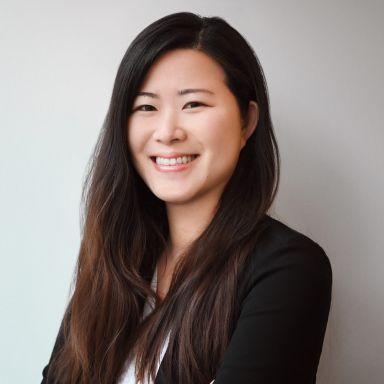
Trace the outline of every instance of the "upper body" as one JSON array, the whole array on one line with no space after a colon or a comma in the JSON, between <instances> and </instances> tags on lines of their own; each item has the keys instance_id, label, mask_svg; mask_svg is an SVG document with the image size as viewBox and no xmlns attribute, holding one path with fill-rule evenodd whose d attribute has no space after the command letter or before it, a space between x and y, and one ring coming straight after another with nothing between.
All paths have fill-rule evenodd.
<instances>
[{"instance_id":1,"label":"upper body","mask_svg":"<svg viewBox=\"0 0 384 384\"><path fill-rule=\"evenodd\" d=\"M60 331L49 370L44 368L44 382L60 381L66 384L115 383L121 375L129 353L135 355L137 362L136 380L142 382L149 373L157 384L208 384L214 379L216 384L283 383L314 384L330 306L332 274L329 261L322 248L309 238L266 215L277 193L279 181L279 153L269 109L269 99L263 71L252 48L238 32L220 17L202 17L186 11L165 16L146 27L129 46L118 69L109 107L83 191L84 203L84 225L76 272L75 288L64 317L64 332ZM155 299L156 309L142 322L143 307L146 297ZM149 283L156 267L159 273L157 294L153 292ZM169 334L166 351L157 370L161 349Z\"/></svg>"},{"instance_id":2,"label":"upper body","mask_svg":"<svg viewBox=\"0 0 384 384\"><path fill-rule=\"evenodd\" d=\"M215 376L215 384L276 384L280 383L312 384L316 383L316 375L330 308L332 283L332 272L329 260L323 249L312 240L277 220L267 216L268 224L249 259L249 264L239 280L238 293L239 316L227 350ZM166 384L161 364L154 384ZM59 333L51 358L59 348L62 339ZM43 384L50 384L46 379L48 364L43 371Z\"/></svg>"}]
</instances>

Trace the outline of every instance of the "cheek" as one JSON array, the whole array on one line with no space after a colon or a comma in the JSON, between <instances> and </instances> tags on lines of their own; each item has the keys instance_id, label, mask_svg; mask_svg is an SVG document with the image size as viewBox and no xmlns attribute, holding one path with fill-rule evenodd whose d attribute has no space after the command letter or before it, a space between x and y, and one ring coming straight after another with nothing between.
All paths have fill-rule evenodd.
<instances>
[{"instance_id":1,"label":"cheek","mask_svg":"<svg viewBox=\"0 0 384 384\"><path fill-rule=\"evenodd\" d=\"M127 125L127 138L129 151L130 151L133 157L137 156L139 152L143 149L145 142L144 130L140 128L140 124L136 122L129 121Z\"/></svg>"},{"instance_id":2,"label":"cheek","mask_svg":"<svg viewBox=\"0 0 384 384\"><path fill-rule=\"evenodd\" d=\"M226 157L236 157L240 149L241 139L241 128L239 118L229 111L223 110L218 113L207 115L204 122L204 132L202 132L205 138L207 145L216 153Z\"/></svg>"}]
</instances>

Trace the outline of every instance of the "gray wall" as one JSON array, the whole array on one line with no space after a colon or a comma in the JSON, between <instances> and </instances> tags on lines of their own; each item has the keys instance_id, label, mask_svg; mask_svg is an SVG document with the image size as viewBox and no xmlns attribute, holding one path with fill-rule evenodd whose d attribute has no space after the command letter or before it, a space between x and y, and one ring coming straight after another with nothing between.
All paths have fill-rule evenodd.
<instances>
[{"instance_id":1,"label":"gray wall","mask_svg":"<svg viewBox=\"0 0 384 384\"><path fill-rule=\"evenodd\" d=\"M383 3L378 1L270 1L145 1L140 7L138 1L38 1L0 0L0 232L0 257L1 326L0 379L2 383L24 383L39 382L42 368L47 363L66 303L80 240L79 209L81 187L86 165L106 112L117 67L130 41L147 24L168 13L184 10L223 17L241 32L254 47L264 68L269 86L273 119L282 155L282 179L280 191L272 212L279 219L308 235L323 246L332 261L334 276L333 304L319 371L319 383L354 384L366 382L377 384L384 382L384 307L383 250L384 246L383 115L384 64L383 43Z\"/></svg>"}]
</instances>

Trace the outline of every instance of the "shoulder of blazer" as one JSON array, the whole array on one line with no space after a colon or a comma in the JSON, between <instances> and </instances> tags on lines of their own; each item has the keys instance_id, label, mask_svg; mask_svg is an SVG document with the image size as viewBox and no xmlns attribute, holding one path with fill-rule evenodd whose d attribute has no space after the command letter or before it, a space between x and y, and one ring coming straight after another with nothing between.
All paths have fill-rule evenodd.
<instances>
[{"instance_id":1,"label":"shoulder of blazer","mask_svg":"<svg viewBox=\"0 0 384 384\"><path fill-rule=\"evenodd\" d=\"M322 247L312 239L282 222L266 214L264 221L263 229L248 259L245 267L239 277L238 300L240 304L247 294L258 281L262 279L269 273L279 268L281 265L289 263L294 264L299 268L303 268L303 271L309 268L312 270L318 268L328 279L332 279L332 271L330 261L327 255Z\"/></svg>"}]
</instances>

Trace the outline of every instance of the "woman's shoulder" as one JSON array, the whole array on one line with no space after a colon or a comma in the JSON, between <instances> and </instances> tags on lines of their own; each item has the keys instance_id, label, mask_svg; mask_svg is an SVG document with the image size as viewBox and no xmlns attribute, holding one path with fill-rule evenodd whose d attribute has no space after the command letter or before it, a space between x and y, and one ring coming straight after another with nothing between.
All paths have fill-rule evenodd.
<instances>
[{"instance_id":1,"label":"woman's shoulder","mask_svg":"<svg viewBox=\"0 0 384 384\"><path fill-rule=\"evenodd\" d=\"M279 220L267 214L264 219L264 224L263 229L252 252L252 256L251 257L254 262L260 261L272 263L276 262L278 259L286 257L289 254L294 254L298 257L302 257L316 261L316 259L321 259L321 262L329 263L329 258L321 245L303 233Z\"/></svg>"},{"instance_id":2,"label":"woman's shoulder","mask_svg":"<svg viewBox=\"0 0 384 384\"><path fill-rule=\"evenodd\" d=\"M292 227L280 220L269 215L265 215L263 220L264 224L264 229L260 238L260 244L273 248L278 247L287 243L288 242L297 242L309 245L311 245L316 248L317 247L322 247L312 239L303 233Z\"/></svg>"},{"instance_id":3,"label":"woman's shoulder","mask_svg":"<svg viewBox=\"0 0 384 384\"><path fill-rule=\"evenodd\" d=\"M243 289L243 293L260 281L278 275L279 278L294 279L298 278L302 281L306 281L309 284L314 284L318 281L330 286L332 279L332 267L328 256L321 245L306 235L279 220L268 215L264 217L264 224L263 229L249 257L249 265L245 268L241 278Z\"/></svg>"}]
</instances>

